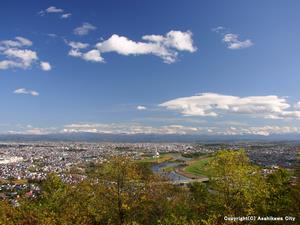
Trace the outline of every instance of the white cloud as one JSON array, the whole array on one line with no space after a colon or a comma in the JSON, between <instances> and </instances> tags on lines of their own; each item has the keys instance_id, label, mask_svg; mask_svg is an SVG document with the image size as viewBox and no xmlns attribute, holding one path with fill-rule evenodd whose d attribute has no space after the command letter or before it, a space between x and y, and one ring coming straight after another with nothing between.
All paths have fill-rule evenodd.
<instances>
[{"instance_id":1,"label":"white cloud","mask_svg":"<svg viewBox=\"0 0 300 225\"><path fill-rule=\"evenodd\" d=\"M224 128L214 127L208 127L203 129L204 132L211 135L226 135L230 136L239 135L253 135L266 136L273 135L294 134L300 134L300 127L282 126L270 126L266 125L268 126L256 126L242 127L244 126L236 127L228 127Z\"/></svg>"},{"instance_id":2,"label":"white cloud","mask_svg":"<svg viewBox=\"0 0 300 225\"><path fill-rule=\"evenodd\" d=\"M93 50L91 50L86 53L85 52L82 56L83 59L87 61L98 62L104 62L104 60L101 56L99 51L95 49Z\"/></svg>"},{"instance_id":3,"label":"white cloud","mask_svg":"<svg viewBox=\"0 0 300 225\"><path fill-rule=\"evenodd\" d=\"M82 55L82 53L77 49L71 49L68 54L70 56L77 57L81 57Z\"/></svg>"},{"instance_id":4,"label":"white cloud","mask_svg":"<svg viewBox=\"0 0 300 225\"><path fill-rule=\"evenodd\" d=\"M18 36L14 38L16 39L14 40L6 40L0 41L0 50L2 45L2 48L15 47L31 46L33 44L30 40L23 37Z\"/></svg>"},{"instance_id":5,"label":"white cloud","mask_svg":"<svg viewBox=\"0 0 300 225\"><path fill-rule=\"evenodd\" d=\"M46 71L50 71L52 68L49 62L42 62L44 61L40 62L40 66L42 70Z\"/></svg>"},{"instance_id":6,"label":"white cloud","mask_svg":"<svg viewBox=\"0 0 300 225\"><path fill-rule=\"evenodd\" d=\"M162 42L163 42L165 46L172 47L180 51L183 51L194 52L198 49L194 46L193 45L192 34L190 31L184 32L179 31L175 31L171 30L173 31L168 32L166 36Z\"/></svg>"},{"instance_id":7,"label":"white cloud","mask_svg":"<svg viewBox=\"0 0 300 225\"><path fill-rule=\"evenodd\" d=\"M61 18L65 19L71 17L73 15L70 13L66 13L62 15Z\"/></svg>"},{"instance_id":8,"label":"white cloud","mask_svg":"<svg viewBox=\"0 0 300 225\"><path fill-rule=\"evenodd\" d=\"M100 56L102 53L115 52L121 55L129 56L130 55L146 55L151 54L162 58L165 63L174 63L177 59L179 51L195 52L198 49L193 45L192 34L190 31L185 32L177 31L169 31L165 36L159 35L146 35L141 38L145 41L138 42L131 40L126 37L114 34L109 38L96 44L96 49L92 49L98 51ZM89 46L85 45L81 48L81 45L77 42L69 42L68 44L73 48L69 51L69 55L76 57L80 57L84 59L84 54L78 50ZM92 52L96 53L95 51Z\"/></svg>"},{"instance_id":9,"label":"white cloud","mask_svg":"<svg viewBox=\"0 0 300 225\"><path fill-rule=\"evenodd\" d=\"M81 26L74 29L74 34L81 36L89 34L89 32L98 29L95 26L89 23L83 23Z\"/></svg>"},{"instance_id":10,"label":"white cloud","mask_svg":"<svg viewBox=\"0 0 300 225\"><path fill-rule=\"evenodd\" d=\"M22 45L20 46L31 46L33 44L31 40L30 42L30 40L23 37L17 36L19 37L14 38Z\"/></svg>"},{"instance_id":11,"label":"white cloud","mask_svg":"<svg viewBox=\"0 0 300 225\"><path fill-rule=\"evenodd\" d=\"M39 15L44 16L47 14L61 14L60 18L65 19L71 17L72 15L71 13L65 12L65 10L61 8L57 8L56 6L51 6L44 10L40 10L42 11L38 12Z\"/></svg>"},{"instance_id":12,"label":"white cloud","mask_svg":"<svg viewBox=\"0 0 300 225\"><path fill-rule=\"evenodd\" d=\"M243 41L239 40L239 36L237 34L227 33L229 34L225 34L223 38L223 43L224 41L227 45L228 49L241 49L250 47L254 44L253 43L250 39L247 39Z\"/></svg>"},{"instance_id":13,"label":"white cloud","mask_svg":"<svg viewBox=\"0 0 300 225\"><path fill-rule=\"evenodd\" d=\"M171 30L171 31L166 34L165 36L157 35L146 35L141 38L145 40L156 43L159 43L167 47L175 48L176 49L180 51L185 51L194 52L198 49L193 45L192 33L190 31L184 32Z\"/></svg>"},{"instance_id":14,"label":"white cloud","mask_svg":"<svg viewBox=\"0 0 300 225\"><path fill-rule=\"evenodd\" d=\"M48 13L61 13L65 10L55 7L56 6L52 6L48 7L45 11Z\"/></svg>"},{"instance_id":15,"label":"white cloud","mask_svg":"<svg viewBox=\"0 0 300 225\"><path fill-rule=\"evenodd\" d=\"M212 136L217 135L233 136L238 135L255 135L264 136L275 135L300 134L300 127L294 126L276 126L272 125L256 126L245 126L241 125L221 127L208 126L208 127L201 126L201 127L178 125L178 124L155 126L151 126L143 124L137 123L109 123L111 124L103 123L76 123L58 127L40 128L29 125L17 125L14 131L10 131L10 133L19 134L40 134L63 133L78 133L85 132L103 134L126 134L130 135L137 134L153 134L164 135L168 134L187 135L208 135ZM8 124L3 126L8 127ZM9 127L13 127L10 124Z\"/></svg>"},{"instance_id":16,"label":"white cloud","mask_svg":"<svg viewBox=\"0 0 300 225\"><path fill-rule=\"evenodd\" d=\"M49 34L46 35L53 38L59 37L58 36L58 35L53 33L49 33Z\"/></svg>"},{"instance_id":17,"label":"white cloud","mask_svg":"<svg viewBox=\"0 0 300 225\"><path fill-rule=\"evenodd\" d=\"M226 28L222 26L217 26L219 27L212 28L212 31L218 33L225 33L223 32L227 29Z\"/></svg>"},{"instance_id":18,"label":"white cloud","mask_svg":"<svg viewBox=\"0 0 300 225\"><path fill-rule=\"evenodd\" d=\"M249 39L243 40L243 41L239 39L239 35L237 34L232 33L226 28L222 26L218 26L218 27L212 29L212 31L222 35L222 40L227 46L227 48L233 50L246 48L250 47L255 44Z\"/></svg>"},{"instance_id":19,"label":"white cloud","mask_svg":"<svg viewBox=\"0 0 300 225\"><path fill-rule=\"evenodd\" d=\"M37 52L27 48L33 45L32 41L23 37L15 37L15 39L13 40L4 40L0 41L0 55L2 55L6 58L4 60L0 61L0 70L8 69L13 68L18 68L25 69L30 68L33 64L39 60L38 57Z\"/></svg>"},{"instance_id":20,"label":"white cloud","mask_svg":"<svg viewBox=\"0 0 300 225\"><path fill-rule=\"evenodd\" d=\"M242 97L218 94L216 93L204 93L197 95L193 96L174 99L160 104L160 106L172 110L178 111L182 114L186 116L208 116L215 117L221 114L231 114L250 115L254 117L261 117L271 119L300 119L300 111L287 111L290 106L285 98L274 95L262 96L256 96Z\"/></svg>"},{"instance_id":21,"label":"white cloud","mask_svg":"<svg viewBox=\"0 0 300 225\"><path fill-rule=\"evenodd\" d=\"M17 89L13 92L16 94L22 94L34 96L38 96L39 94L39 93L33 90L28 90L25 88L19 88L21 89Z\"/></svg>"},{"instance_id":22,"label":"white cloud","mask_svg":"<svg viewBox=\"0 0 300 225\"><path fill-rule=\"evenodd\" d=\"M78 42L70 41L72 42L68 42L68 45L74 49L83 49L88 47L90 45L87 43Z\"/></svg>"},{"instance_id":23,"label":"white cloud","mask_svg":"<svg viewBox=\"0 0 300 225\"><path fill-rule=\"evenodd\" d=\"M1 69L3 70L16 67L20 67L22 66L18 63L10 60L2 60L4 61L0 61L0 71Z\"/></svg>"},{"instance_id":24,"label":"white cloud","mask_svg":"<svg viewBox=\"0 0 300 225\"><path fill-rule=\"evenodd\" d=\"M145 110L147 109L147 107L142 105L138 105L137 108L137 110L142 110L140 111Z\"/></svg>"},{"instance_id":25,"label":"white cloud","mask_svg":"<svg viewBox=\"0 0 300 225\"><path fill-rule=\"evenodd\" d=\"M157 56L161 58L167 63L171 63L175 62L178 54L176 51L173 51L168 49L164 46L160 44L152 42L136 42L128 39L127 37L121 36L114 34L109 39L99 43L96 46L100 51L101 52L105 53L110 52L115 52L121 55L126 55L124 56L133 55L143 55L152 54Z\"/></svg>"},{"instance_id":26,"label":"white cloud","mask_svg":"<svg viewBox=\"0 0 300 225\"><path fill-rule=\"evenodd\" d=\"M49 127L45 128L35 127L34 126L29 124L27 125L18 124L14 129L9 131L8 133L13 134L25 134L36 135L49 134L53 133L57 133L60 131L55 127ZM12 127L12 125L9 126Z\"/></svg>"},{"instance_id":27,"label":"white cloud","mask_svg":"<svg viewBox=\"0 0 300 225\"><path fill-rule=\"evenodd\" d=\"M9 48L2 52L3 56L4 54L9 60L10 58L12 63L8 64L11 65L13 67L17 67L25 69L30 67L32 64L32 63L38 59L37 54L36 52L31 50L25 49L26 50L13 48Z\"/></svg>"},{"instance_id":28,"label":"white cloud","mask_svg":"<svg viewBox=\"0 0 300 225\"><path fill-rule=\"evenodd\" d=\"M233 135L254 135L267 136L277 134L300 134L300 127L290 126L248 126L250 127L242 126L232 126L223 128L221 127L201 127L185 126L176 124L172 125L164 125L155 127L141 124L137 123L130 124L118 123L107 124L99 123L79 123L75 124L70 124L65 126L62 130L63 133L69 133L88 132L95 133L118 134L169 134L192 135Z\"/></svg>"},{"instance_id":29,"label":"white cloud","mask_svg":"<svg viewBox=\"0 0 300 225\"><path fill-rule=\"evenodd\" d=\"M183 134L196 133L202 128L197 128L193 127L178 125L169 125L157 127L149 126L138 124L120 124L116 123L108 124L95 124L91 123L85 124L79 123L81 124L74 124L66 125L62 131L62 132L69 133L88 132L95 133L118 134Z\"/></svg>"},{"instance_id":30,"label":"white cloud","mask_svg":"<svg viewBox=\"0 0 300 225\"><path fill-rule=\"evenodd\" d=\"M298 102L294 104L294 108L299 109L300 109L300 101L298 101Z\"/></svg>"},{"instance_id":31,"label":"white cloud","mask_svg":"<svg viewBox=\"0 0 300 225\"><path fill-rule=\"evenodd\" d=\"M185 32L177 31L169 31L165 36L159 35L146 35L142 37L143 40L148 42L136 42L131 40L126 37L115 34L108 39L102 42L97 43L96 47L103 53L108 52L115 52L122 55L141 55L152 54L157 56L163 59L165 63L172 63L176 61L178 55L178 51L183 51L194 52L198 49L193 45L192 34L190 31Z\"/></svg>"},{"instance_id":32,"label":"white cloud","mask_svg":"<svg viewBox=\"0 0 300 225\"><path fill-rule=\"evenodd\" d=\"M84 49L90 46L89 45L88 43L77 42L71 41L66 43L71 47L71 49L68 54L70 56L75 57L79 57L84 59L88 61L94 61L98 62L103 61L102 56L101 58L100 53L97 53L97 50L93 51L95 52L88 52L84 54L79 50ZM92 58L97 59L95 60L91 60Z\"/></svg>"}]
</instances>

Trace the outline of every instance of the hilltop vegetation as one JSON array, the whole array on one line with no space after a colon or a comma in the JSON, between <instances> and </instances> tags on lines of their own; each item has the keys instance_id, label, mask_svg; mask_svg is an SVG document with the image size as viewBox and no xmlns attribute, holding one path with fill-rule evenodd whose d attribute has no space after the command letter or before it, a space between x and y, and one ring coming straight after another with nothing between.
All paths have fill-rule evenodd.
<instances>
[{"instance_id":1,"label":"hilltop vegetation","mask_svg":"<svg viewBox=\"0 0 300 225\"><path fill-rule=\"evenodd\" d=\"M57 175L52 174L41 184L42 194L36 199L20 198L20 207L13 207L5 201L0 201L0 225L82 225L115 224L119 225L176 224L180 225L195 224L213 225L234 224L224 221L224 216L270 215L275 216L283 216L290 215L299 218L300 206L300 184L299 179L292 186L290 174L283 169L279 169L267 176L262 175L259 168L251 164L244 151L221 151L204 164L210 172L211 178L209 184L194 183L186 187L174 185L163 178L153 174L149 167L149 163L137 162L121 157L113 157L108 162L90 167L85 180L76 184L64 184ZM269 224L255 221L250 224ZM299 168L295 173L299 177Z\"/></svg>"}]
</instances>

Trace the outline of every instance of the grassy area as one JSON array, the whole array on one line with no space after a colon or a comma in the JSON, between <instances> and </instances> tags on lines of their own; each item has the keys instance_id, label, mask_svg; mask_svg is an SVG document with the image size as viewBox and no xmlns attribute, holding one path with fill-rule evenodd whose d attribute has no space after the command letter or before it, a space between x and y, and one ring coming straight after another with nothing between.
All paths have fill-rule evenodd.
<instances>
[{"instance_id":1,"label":"grassy area","mask_svg":"<svg viewBox=\"0 0 300 225\"><path fill-rule=\"evenodd\" d=\"M164 167L163 170L165 172L169 172L174 171L175 167L176 166L167 166L169 167Z\"/></svg>"},{"instance_id":2,"label":"grassy area","mask_svg":"<svg viewBox=\"0 0 300 225\"><path fill-rule=\"evenodd\" d=\"M28 180L24 179L17 180L19 179L8 180L0 179L0 184L8 184L6 183L14 184L24 184L28 183Z\"/></svg>"},{"instance_id":3,"label":"grassy area","mask_svg":"<svg viewBox=\"0 0 300 225\"><path fill-rule=\"evenodd\" d=\"M207 165L212 158L210 157L206 158L203 158L196 160L191 161L188 166L184 168L184 172L190 173L197 176L209 176L209 171L207 169Z\"/></svg>"},{"instance_id":4,"label":"grassy area","mask_svg":"<svg viewBox=\"0 0 300 225\"><path fill-rule=\"evenodd\" d=\"M147 157L143 159L139 160L139 162L157 163L161 163L163 162L170 161L174 158L169 154L161 154L159 158Z\"/></svg>"}]
</instances>

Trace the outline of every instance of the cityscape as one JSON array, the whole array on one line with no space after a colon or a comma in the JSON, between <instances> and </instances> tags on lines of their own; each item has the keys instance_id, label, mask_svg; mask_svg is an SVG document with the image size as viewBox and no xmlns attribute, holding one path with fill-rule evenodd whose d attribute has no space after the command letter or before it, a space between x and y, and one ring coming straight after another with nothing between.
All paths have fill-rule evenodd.
<instances>
[{"instance_id":1,"label":"cityscape","mask_svg":"<svg viewBox=\"0 0 300 225\"><path fill-rule=\"evenodd\" d=\"M38 182L46 179L49 173L56 173L65 183L74 183L84 180L86 176L78 174L78 170L83 170L87 164L94 163L96 164L105 162L113 156L124 156L138 161L148 157L158 158L162 155L167 154L179 154L181 157L187 155L200 154L206 155L215 153L224 149L231 150L239 150L244 149L249 157L251 162L262 167L262 173L266 174L271 173L274 168L282 167L291 170L295 169L298 164L297 154L297 149L300 143L282 142L284 143L260 142L213 143L195 144L197 143L104 143L74 142L44 142L20 143L9 142L5 143L0 143L0 175L1 187L0 191L2 198L12 197L11 200L15 201L19 191L25 190L29 193L37 192L41 189L37 186L27 181ZM23 181L23 184L11 184L10 180Z\"/></svg>"},{"instance_id":2,"label":"cityscape","mask_svg":"<svg viewBox=\"0 0 300 225\"><path fill-rule=\"evenodd\" d=\"M2 0L0 11L0 225L243 225L300 224L300 62L300 0L186 0L85 0L26 0Z\"/></svg>"}]
</instances>

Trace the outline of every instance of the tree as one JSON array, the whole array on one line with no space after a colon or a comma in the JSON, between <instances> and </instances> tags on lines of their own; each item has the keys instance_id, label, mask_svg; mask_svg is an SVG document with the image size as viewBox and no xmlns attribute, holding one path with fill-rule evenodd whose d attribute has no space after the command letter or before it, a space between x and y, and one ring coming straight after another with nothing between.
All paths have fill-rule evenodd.
<instances>
[{"instance_id":1,"label":"tree","mask_svg":"<svg viewBox=\"0 0 300 225\"><path fill-rule=\"evenodd\" d=\"M276 170L267 177L268 188L269 194L267 202L268 209L268 213L271 215L278 216L284 216L291 212L291 207L293 200L292 195L291 197L292 191L292 187L291 189L290 183L291 177L287 170L281 168Z\"/></svg>"},{"instance_id":2,"label":"tree","mask_svg":"<svg viewBox=\"0 0 300 225\"><path fill-rule=\"evenodd\" d=\"M16 211L7 201L1 200L0 201L0 225L12 225L14 224L11 218L15 215Z\"/></svg>"},{"instance_id":3,"label":"tree","mask_svg":"<svg viewBox=\"0 0 300 225\"><path fill-rule=\"evenodd\" d=\"M211 196L210 204L214 207L211 207L212 213L216 215L223 221L223 216L239 216L252 215L259 212L265 212L266 208L266 196L268 196L268 191L266 183L260 172L258 167L252 165L244 150L237 151L230 150L226 151L219 151L209 163L209 169L212 175L210 184Z\"/></svg>"}]
</instances>

